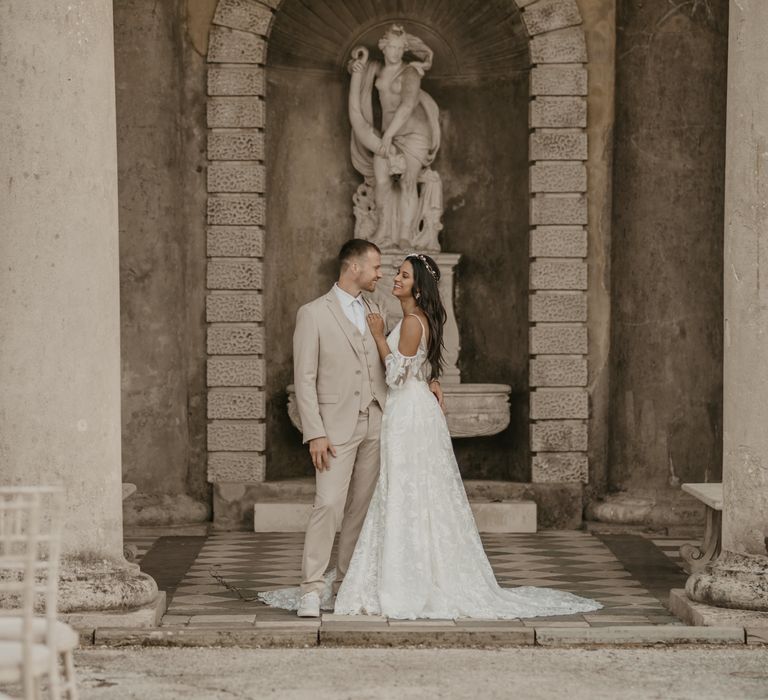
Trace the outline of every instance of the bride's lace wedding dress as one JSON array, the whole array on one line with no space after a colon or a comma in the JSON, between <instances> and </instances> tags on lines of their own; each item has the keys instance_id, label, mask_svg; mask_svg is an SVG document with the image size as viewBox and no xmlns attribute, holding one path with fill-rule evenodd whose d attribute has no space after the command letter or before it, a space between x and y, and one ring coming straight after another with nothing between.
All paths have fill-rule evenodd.
<instances>
[{"instance_id":1,"label":"bride's lace wedding dress","mask_svg":"<svg viewBox=\"0 0 768 700\"><path fill-rule=\"evenodd\" d=\"M444 415L428 386L429 363L423 334L417 354L409 358L399 353L400 323L387 338L391 353L386 360L386 379L389 389L382 425L380 476L350 566L336 597L335 614L370 614L406 619L429 618L447 619L464 617L498 619L522 618L594 611L603 605L567 592L537 587L502 588L498 585L482 545L456 461ZM261 599L271 605L296 609L298 602L298 588L259 594ZM327 605L331 596L329 589L323 602Z\"/></svg>"}]
</instances>

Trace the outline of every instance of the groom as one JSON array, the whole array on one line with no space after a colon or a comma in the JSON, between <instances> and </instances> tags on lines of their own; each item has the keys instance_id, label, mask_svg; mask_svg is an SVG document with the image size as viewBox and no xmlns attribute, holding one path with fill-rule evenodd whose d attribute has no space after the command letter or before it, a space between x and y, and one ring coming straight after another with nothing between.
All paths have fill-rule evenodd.
<instances>
[{"instance_id":1,"label":"groom","mask_svg":"<svg viewBox=\"0 0 768 700\"><path fill-rule=\"evenodd\" d=\"M338 547L337 574L333 588L336 593L348 568L378 478L381 422L387 391L384 368L366 321L367 313L384 313L377 304L362 293L372 293L382 276L380 250L374 243L361 239L351 239L344 244L339 254L340 271L338 281L328 293L301 307L298 311L293 341L295 393L303 431L303 442L307 444L316 472L316 495L305 538L302 565L301 599L298 611L299 617L318 617L324 585L323 575L329 562L336 530L341 523ZM440 385L436 382L431 389L441 399Z\"/></svg>"}]
</instances>

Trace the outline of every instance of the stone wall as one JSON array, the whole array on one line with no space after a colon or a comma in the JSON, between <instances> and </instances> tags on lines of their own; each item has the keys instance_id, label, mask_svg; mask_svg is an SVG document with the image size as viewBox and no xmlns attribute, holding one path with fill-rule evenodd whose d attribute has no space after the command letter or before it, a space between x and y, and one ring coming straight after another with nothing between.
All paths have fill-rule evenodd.
<instances>
[{"instance_id":1,"label":"stone wall","mask_svg":"<svg viewBox=\"0 0 768 700\"><path fill-rule=\"evenodd\" d=\"M124 480L135 483L140 493L191 497L196 501L209 502L205 458L205 337L204 314L205 284L205 61L186 35L186 2L156 2L152 0L119 0L114 3L115 60L116 68L120 241L123 456ZM206 509L188 502L177 514L168 513L169 520L205 517Z\"/></svg>"},{"instance_id":2,"label":"stone wall","mask_svg":"<svg viewBox=\"0 0 768 700\"><path fill-rule=\"evenodd\" d=\"M612 247L612 338L609 485L615 490L675 492L680 482L718 480L721 468L722 414L722 274L723 192L728 0L700 0L671 7L666 1L618 0L617 84Z\"/></svg>"}]
</instances>

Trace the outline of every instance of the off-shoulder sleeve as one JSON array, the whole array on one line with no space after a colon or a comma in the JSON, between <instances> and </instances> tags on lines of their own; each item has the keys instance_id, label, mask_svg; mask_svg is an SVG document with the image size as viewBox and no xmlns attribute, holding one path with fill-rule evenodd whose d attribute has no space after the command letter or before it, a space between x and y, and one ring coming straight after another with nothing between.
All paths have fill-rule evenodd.
<instances>
[{"instance_id":1,"label":"off-shoulder sleeve","mask_svg":"<svg viewBox=\"0 0 768 700\"><path fill-rule=\"evenodd\" d=\"M411 356L406 356L402 354L397 350L393 350L386 358L385 363L386 372L385 377L386 382L389 387L396 387L401 386L412 372L417 368L417 355Z\"/></svg>"}]
</instances>

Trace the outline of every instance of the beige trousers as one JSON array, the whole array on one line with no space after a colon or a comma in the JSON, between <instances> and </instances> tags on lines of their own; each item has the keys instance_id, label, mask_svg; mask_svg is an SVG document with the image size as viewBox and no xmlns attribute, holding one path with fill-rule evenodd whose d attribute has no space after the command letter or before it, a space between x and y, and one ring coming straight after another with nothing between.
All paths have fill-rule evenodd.
<instances>
[{"instance_id":1,"label":"beige trousers","mask_svg":"<svg viewBox=\"0 0 768 700\"><path fill-rule=\"evenodd\" d=\"M380 459L380 438L382 411L374 401L365 412L359 414L357 426L350 440L342 445L334 445L336 456L331 458L330 469L316 472L316 493L313 508L306 531L302 563L302 594L315 590L322 596L324 584L323 575L329 563L335 535L338 527L341 522L337 561L337 576L333 586L336 593L347 570L378 479Z\"/></svg>"}]
</instances>

